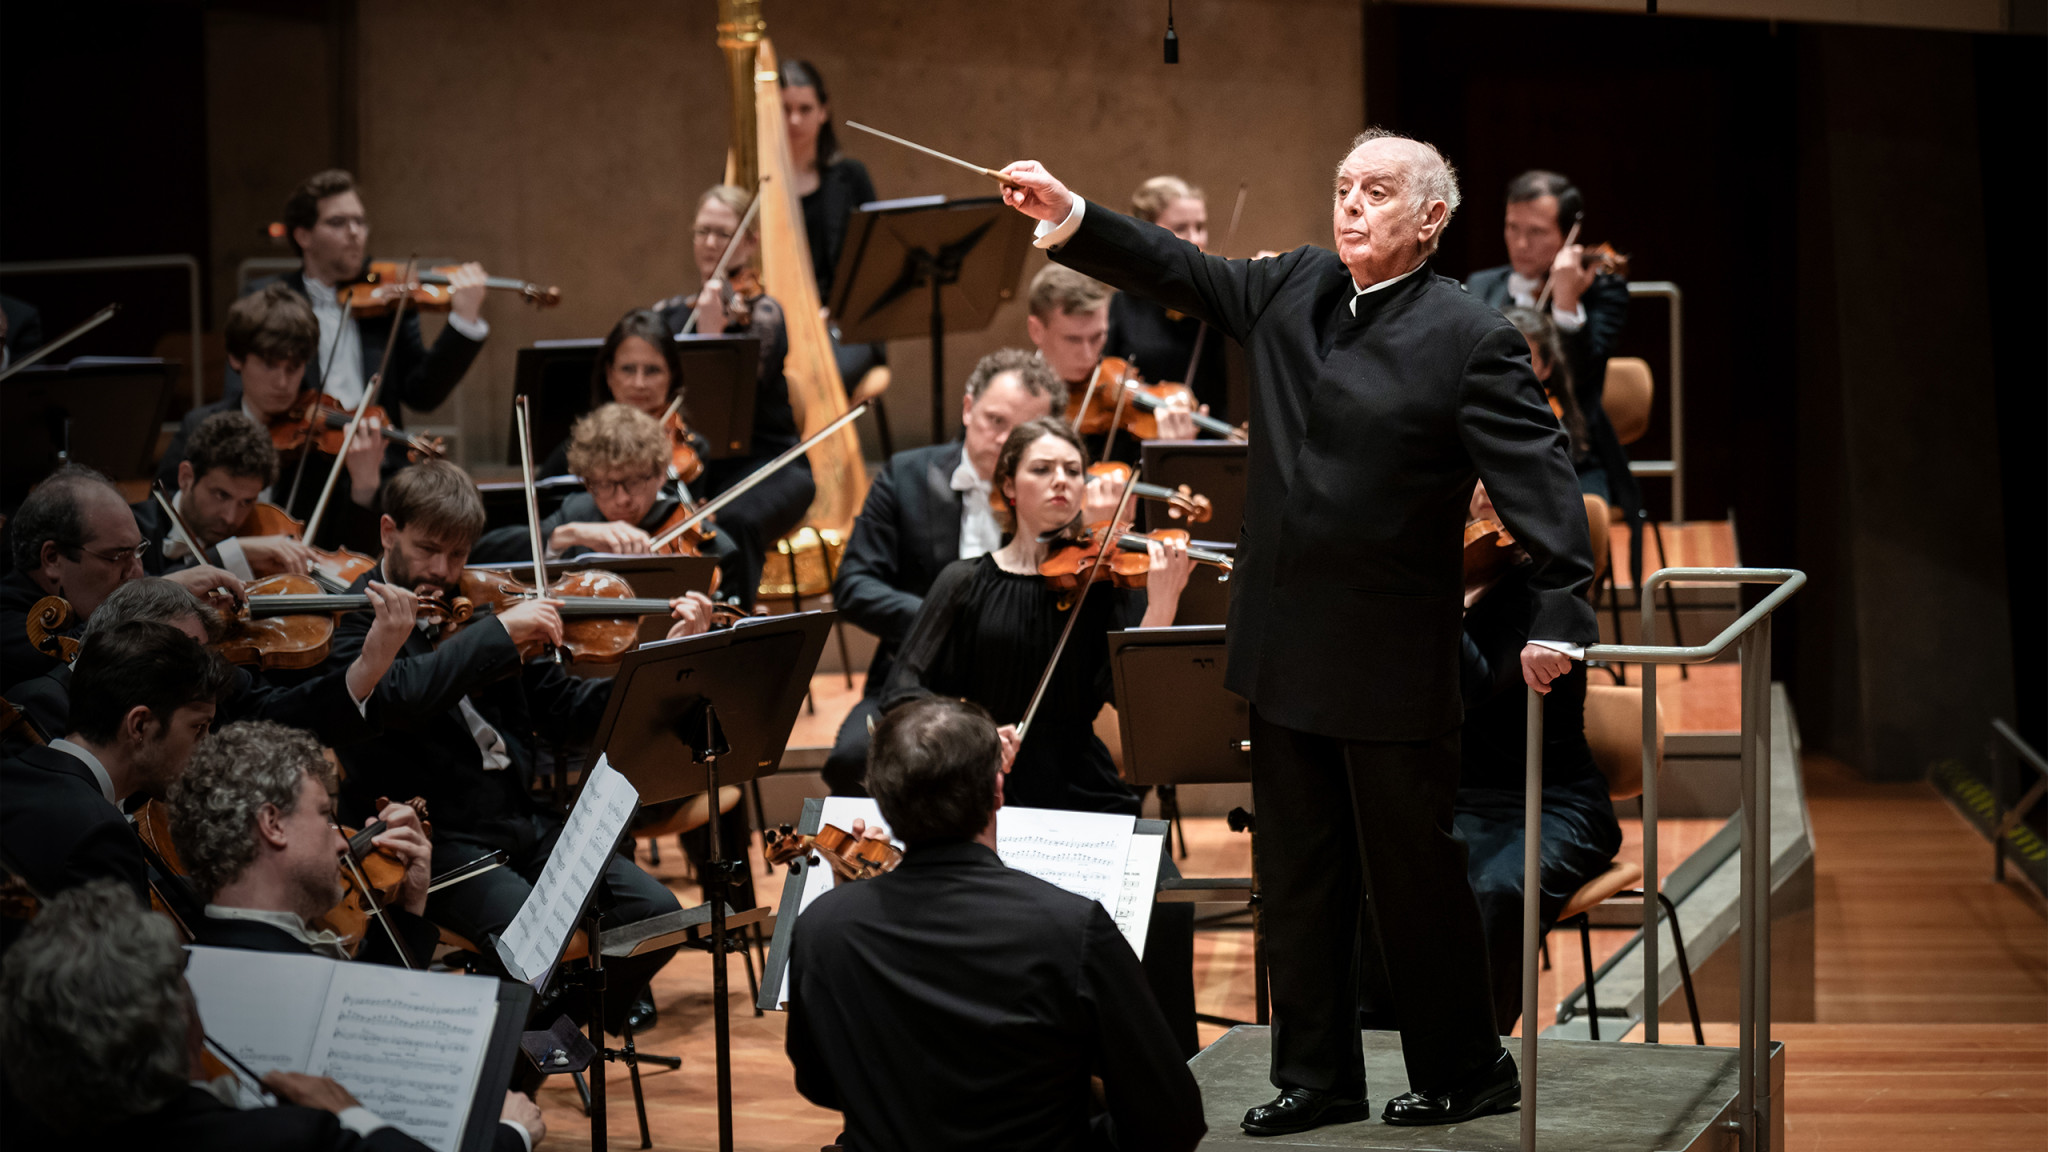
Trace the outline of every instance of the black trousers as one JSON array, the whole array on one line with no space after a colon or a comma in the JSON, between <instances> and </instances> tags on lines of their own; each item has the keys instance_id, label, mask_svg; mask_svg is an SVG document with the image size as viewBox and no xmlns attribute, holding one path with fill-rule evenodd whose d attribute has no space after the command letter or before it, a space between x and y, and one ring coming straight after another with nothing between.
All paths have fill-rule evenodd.
<instances>
[{"instance_id":1,"label":"black trousers","mask_svg":"<svg viewBox=\"0 0 2048 1152\"><path fill-rule=\"evenodd\" d=\"M1477 903L1466 875L1466 850L1452 829L1459 765L1459 734L1414 742L1358 742L1305 733L1266 722L1254 706L1251 715L1253 790L1258 822L1257 850L1273 1012L1271 1080L1276 1087L1351 1092L1366 1086L1357 1008L1363 949L1376 943L1384 961L1411 1088L1446 1088L1489 1067L1501 1047L1494 1027L1485 944Z\"/></svg>"},{"instance_id":2,"label":"black trousers","mask_svg":"<svg viewBox=\"0 0 2048 1152\"><path fill-rule=\"evenodd\" d=\"M1488 944L1496 1027L1505 1034L1521 1012L1523 863L1524 828L1518 813L1495 811L1459 811L1455 823L1471 854L1469 870ZM1539 848L1540 922L1545 933L1577 889L1606 870L1614 855L1606 850L1597 817L1579 808L1545 803Z\"/></svg>"}]
</instances>

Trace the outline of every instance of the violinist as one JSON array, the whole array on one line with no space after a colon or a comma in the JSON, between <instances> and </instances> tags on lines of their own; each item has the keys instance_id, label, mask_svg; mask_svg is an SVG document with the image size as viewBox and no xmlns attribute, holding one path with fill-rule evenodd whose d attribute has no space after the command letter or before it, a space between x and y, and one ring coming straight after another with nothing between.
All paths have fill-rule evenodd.
<instances>
[{"instance_id":1,"label":"violinist","mask_svg":"<svg viewBox=\"0 0 2048 1152\"><path fill-rule=\"evenodd\" d=\"M532 796L537 738L573 744L590 739L610 697L611 680L573 677L549 659L521 660L521 645L563 640L557 600L530 599L471 623L437 644L431 629L415 631L374 692L382 734L337 750L344 767L343 810L353 821L374 815L377 797L424 797L435 822L433 869L441 872L498 849L507 853L508 866L428 896L427 917L474 942L502 933L518 913L563 827L563 817ZM433 459L404 469L385 484L383 497L381 580L455 596L468 555L486 520L482 501L472 480L452 463ZM601 881L610 896L609 924L630 923L679 908L673 893L625 856L615 856ZM672 948L607 964L609 1029L619 1033L649 979L673 953ZM345 615L335 634L329 668L352 661L371 630L370 613ZM703 631L706 619L681 600L673 636Z\"/></svg>"},{"instance_id":2,"label":"violinist","mask_svg":"<svg viewBox=\"0 0 2048 1152\"><path fill-rule=\"evenodd\" d=\"M692 253L704 284L697 293L675 296L655 306L672 334L689 329L708 336L726 332L755 336L761 341L751 442L747 456L710 461L699 484L701 497L713 498L801 440L784 370L789 343L782 305L761 291L751 263L759 247L758 223L739 233L751 197L741 189L719 184L700 195L692 232ZM738 498L717 515L719 533L730 537L737 554L723 584L729 594L750 606L760 581L767 550L800 524L817 492L808 459L801 457ZM729 246L732 250L725 280L713 277Z\"/></svg>"},{"instance_id":3,"label":"violinist","mask_svg":"<svg viewBox=\"0 0 2048 1152\"><path fill-rule=\"evenodd\" d=\"M1015 727L1027 711L1042 672L1055 653L1075 593L1055 589L1040 572L1051 539L1074 527L1083 512L1088 457L1077 433L1057 416L1020 424L1005 438L991 477L1009 540L992 553L947 564L927 593L892 668L881 703L885 712L907 699L932 694L964 698L985 707L1003 727L1004 744L1015 756L1004 782L1006 802L1028 807L1138 815L1140 798L1120 780L1109 752L1091 725L1112 694L1106 635L1115 629L1170 626L1192 566L1184 544L1149 543L1149 568L1143 588L1090 586L1081 593L1080 614L1026 738L1018 745ZM1198 1049L1194 1025L1191 912L1158 904L1145 962L1149 980L1188 1057Z\"/></svg>"},{"instance_id":4,"label":"violinist","mask_svg":"<svg viewBox=\"0 0 2048 1152\"><path fill-rule=\"evenodd\" d=\"M146 572L157 576L202 562L222 567L246 581L279 574L308 572L315 562L313 550L294 537L282 535L236 535L265 491L275 482L279 461L269 435L239 411L222 411L208 418L195 429L176 468L177 485L171 498L172 507L204 551L195 557L172 519L152 497L131 506L138 525L151 544L143 559Z\"/></svg>"},{"instance_id":5,"label":"violinist","mask_svg":"<svg viewBox=\"0 0 2048 1152\"><path fill-rule=\"evenodd\" d=\"M879 642L868 671L863 697L843 722L822 774L835 795L859 795L867 754L868 723L879 716L879 701L900 645L908 635L925 596L942 570L957 560L977 559L1001 546L1002 536L990 499L997 458L1011 429L1061 412L1067 390L1045 360L1020 349L1000 349L981 358L963 386L962 440L898 452L875 477L852 529L833 587L833 603L846 618L875 635ZM1088 492L1097 502L1085 521L1092 523L1112 516L1118 494L1096 484Z\"/></svg>"},{"instance_id":6,"label":"violinist","mask_svg":"<svg viewBox=\"0 0 2048 1152\"><path fill-rule=\"evenodd\" d=\"M61 662L58 655L37 648L28 637L29 610L44 597L61 596L69 603L74 619L65 635L75 636L99 605L120 585L144 575L144 555L150 547L126 501L105 477L84 465L66 464L31 490L9 523L13 568L0 578L0 689L43 674ZM232 573L205 564L174 572L168 577L211 603L225 607L242 601L243 582Z\"/></svg>"},{"instance_id":7,"label":"violinist","mask_svg":"<svg viewBox=\"0 0 2048 1152\"><path fill-rule=\"evenodd\" d=\"M1610 498L1610 480L1591 440L1585 415L1577 399L1577 384L1560 334L1552 318L1534 309L1515 305L1502 309L1502 314L1523 336L1529 347L1532 369L1568 437L1573 465L1583 493L1598 495L1603 501Z\"/></svg>"},{"instance_id":8,"label":"violinist","mask_svg":"<svg viewBox=\"0 0 2048 1152\"><path fill-rule=\"evenodd\" d=\"M1207 330L1193 317L1171 312L1148 299L1127 293L1116 293L1109 303L1107 348L1155 380L1181 381L1191 389L1204 411L1228 419L1227 339ZM1132 215L1160 227L1206 251L1209 240L1207 201L1202 190L1171 174L1148 178L1131 196Z\"/></svg>"},{"instance_id":9,"label":"violinist","mask_svg":"<svg viewBox=\"0 0 2048 1152\"><path fill-rule=\"evenodd\" d=\"M1114 290L1102 283L1058 264L1049 264L1033 277L1028 294L1027 334L1040 355L1066 385L1069 405L1080 401L1101 363L1109 332L1110 303ZM1185 411L1166 409L1158 413L1160 439L1192 439L1196 427ZM1135 437L1119 431L1112 457L1128 463L1138 460L1139 442ZM1101 448L1101 440L1092 436L1089 441L1091 451ZM1113 388L1114 381L1101 380L1097 389Z\"/></svg>"},{"instance_id":10,"label":"violinist","mask_svg":"<svg viewBox=\"0 0 2048 1152\"><path fill-rule=\"evenodd\" d=\"M1372 1116L1352 989L1368 900L1398 1002L1410 1090L1385 1103L1380 1117L1395 1125L1453 1124L1515 1106L1520 1078L1494 1027L1481 917L1464 872L1464 847L1449 833L1458 766L1462 527L1474 478L1486 479L1508 529L1535 562L1527 582L1540 607L1519 660L1525 683L1542 693L1598 635L1585 591L1593 572L1584 511L1562 433L1527 365L1525 341L1498 313L1429 266L1460 198L1453 167L1432 145L1371 128L1337 161L1331 207L1334 251L1307 245L1272 258L1227 261L1077 196L1035 161L1006 167L1006 201L1039 222L1039 242L1057 261L1200 318L1246 347L1254 386L1246 518L1232 589L1226 686L1250 701L1252 791L1261 823L1287 830L1259 844L1274 1015L1271 1077L1279 1096L1247 1111L1241 1126L1254 1135L1284 1135Z\"/></svg>"},{"instance_id":11,"label":"violinist","mask_svg":"<svg viewBox=\"0 0 2048 1152\"><path fill-rule=\"evenodd\" d=\"M319 326L305 298L280 281L238 299L228 310L223 333L230 366L241 380L241 393L195 409L186 415L158 467L158 480L174 493L183 490L182 470L200 425L223 413L240 412L271 440L277 464L255 498L277 505L303 521L314 508L334 458L314 445L304 445L284 457L273 446L303 436L304 421L290 416L318 394L307 385L307 366L319 343ZM344 472L327 515L331 530L322 531L323 542L342 542L366 548L374 538L376 496L386 454L379 418L373 413L363 422L345 455ZM299 452L311 453L301 468Z\"/></svg>"},{"instance_id":12,"label":"violinist","mask_svg":"<svg viewBox=\"0 0 2048 1152\"><path fill-rule=\"evenodd\" d=\"M353 176L344 170L331 169L311 175L292 194L284 206L282 221L287 239L303 265L278 280L309 303L318 323L317 355L307 364L306 385L353 409L382 359L394 319L388 315L358 319L337 291L362 278L368 266L369 219ZM465 375L490 331L481 314L488 276L480 265L468 262L448 274L452 307L446 324L430 348L423 339L417 311L406 311L376 403L401 425L405 408L431 410L440 407ZM226 391L229 401L239 398L244 386L237 372L229 372ZM403 451L394 447L386 462L389 469L404 465Z\"/></svg>"},{"instance_id":13,"label":"violinist","mask_svg":"<svg viewBox=\"0 0 2048 1152\"><path fill-rule=\"evenodd\" d=\"M124 803L137 796L160 796L182 774L194 748L215 718L216 708L231 683L231 667L180 630L163 623L132 621L98 636L78 656L72 675L68 726L63 737L0 762L0 790L7 802L0 810L0 849L18 866L34 891L48 895L102 876L122 882L143 902L148 898L149 868L143 848L124 815Z\"/></svg>"},{"instance_id":14,"label":"violinist","mask_svg":"<svg viewBox=\"0 0 2048 1152\"><path fill-rule=\"evenodd\" d=\"M343 898L338 857L349 848L335 821L336 771L310 733L270 722L248 721L228 724L200 742L183 777L170 789L168 810L173 841L190 880L207 902L202 919L193 926L195 944L351 959L347 940L311 927ZM385 908L386 918L411 955L402 958L392 936L374 928L365 933L355 959L400 966L433 956L439 930L424 918L432 848L413 807L393 802L375 814L387 827L372 842L401 865L404 877L398 899Z\"/></svg>"}]
</instances>

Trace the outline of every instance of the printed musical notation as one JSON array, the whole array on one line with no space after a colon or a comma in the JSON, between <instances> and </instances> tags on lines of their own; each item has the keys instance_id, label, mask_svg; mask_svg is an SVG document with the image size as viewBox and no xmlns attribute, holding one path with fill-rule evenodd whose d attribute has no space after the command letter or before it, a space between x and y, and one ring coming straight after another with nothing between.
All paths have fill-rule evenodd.
<instances>
[{"instance_id":1,"label":"printed musical notation","mask_svg":"<svg viewBox=\"0 0 2048 1152\"><path fill-rule=\"evenodd\" d=\"M517 916L500 938L510 953L513 973L531 984L547 975L565 948L587 899L639 803L637 790L602 757L589 774L542 873Z\"/></svg>"},{"instance_id":2,"label":"printed musical notation","mask_svg":"<svg viewBox=\"0 0 2048 1152\"><path fill-rule=\"evenodd\" d=\"M997 814L997 851L1005 863L1075 893L1096 900L1114 917L1122 892L1135 821L1131 816L1006 807Z\"/></svg>"}]
</instances>

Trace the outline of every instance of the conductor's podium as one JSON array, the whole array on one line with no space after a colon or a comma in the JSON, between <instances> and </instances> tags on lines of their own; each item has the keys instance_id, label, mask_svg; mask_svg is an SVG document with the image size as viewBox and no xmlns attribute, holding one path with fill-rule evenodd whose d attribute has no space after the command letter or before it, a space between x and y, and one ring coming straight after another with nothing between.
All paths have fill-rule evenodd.
<instances>
[{"instance_id":1,"label":"conductor's podium","mask_svg":"<svg viewBox=\"0 0 2048 1152\"><path fill-rule=\"evenodd\" d=\"M1537 1148L1578 1152L1733 1152L1740 1147L1740 1133L1726 1125L1733 1118L1738 1081L1738 1050L1727 1048L1541 1039ZM1512 1111L1453 1126L1395 1127L1376 1119L1386 1100L1409 1089L1397 1033L1364 1032L1365 1059L1374 1119L1281 1137L1251 1137L1239 1128L1245 1109L1270 1101L1276 1092L1269 1080L1269 1029L1239 1025L1200 1053L1190 1063L1201 1089L1209 1131L1200 1148L1311 1148L1459 1152L1516 1152L1520 1117ZM1771 1055L1771 1096L1782 1098L1783 1047L1774 1043ZM1784 1148L1782 1110L1778 1110L1770 1146Z\"/></svg>"}]
</instances>

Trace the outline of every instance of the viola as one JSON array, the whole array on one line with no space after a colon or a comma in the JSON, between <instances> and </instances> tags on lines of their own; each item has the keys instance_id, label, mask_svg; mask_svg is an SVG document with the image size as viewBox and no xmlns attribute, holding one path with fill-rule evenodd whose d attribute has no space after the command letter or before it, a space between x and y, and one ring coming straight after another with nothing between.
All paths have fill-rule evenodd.
<instances>
[{"instance_id":1,"label":"viola","mask_svg":"<svg viewBox=\"0 0 2048 1152\"><path fill-rule=\"evenodd\" d=\"M237 664L253 664L265 669L305 669L326 661L339 614L373 608L370 598L365 594L329 593L311 576L284 574L246 584L247 604L227 615L231 630L215 646L225 659ZM437 597L422 597L418 613L430 619L446 614L447 609Z\"/></svg>"},{"instance_id":2,"label":"viola","mask_svg":"<svg viewBox=\"0 0 2048 1152\"><path fill-rule=\"evenodd\" d=\"M1212 505L1207 497L1193 492L1190 486L1184 484L1174 488L1137 481L1132 487L1133 495L1141 499L1148 499L1166 505L1169 517L1175 519L1185 519L1190 523L1205 523L1212 517ZM1120 488L1131 481L1132 471L1128 465L1120 462L1109 461L1091 465L1088 470L1089 477L1102 477Z\"/></svg>"},{"instance_id":3,"label":"viola","mask_svg":"<svg viewBox=\"0 0 2048 1152\"><path fill-rule=\"evenodd\" d=\"M1464 528L1463 547L1464 600L1467 609L1485 594L1525 554L1499 520L1488 517L1469 519Z\"/></svg>"},{"instance_id":4,"label":"viola","mask_svg":"<svg viewBox=\"0 0 2048 1152\"><path fill-rule=\"evenodd\" d=\"M395 311L402 300L419 311L448 312L453 306L449 275L458 270L451 266L438 266L406 277L404 265L394 261L372 261L359 279L338 288L337 295L357 319L385 316ZM552 307L560 303L560 289L508 277L486 277L485 288L517 292L528 303L540 308Z\"/></svg>"},{"instance_id":5,"label":"viola","mask_svg":"<svg viewBox=\"0 0 2048 1152\"><path fill-rule=\"evenodd\" d=\"M1039 566L1039 573L1052 587L1064 591L1082 588L1098 579L1108 579L1119 588L1143 588L1150 569L1149 546L1152 542L1187 544L1190 535L1181 529L1162 529L1142 534L1126 531L1116 534L1109 550L1100 548L1100 533L1108 527L1107 521L1091 525L1085 534L1067 540L1066 546L1049 554ZM1224 574L1218 579L1227 580L1235 562L1229 555L1190 547L1186 552L1193 561L1218 567Z\"/></svg>"},{"instance_id":6,"label":"viola","mask_svg":"<svg viewBox=\"0 0 2048 1152\"><path fill-rule=\"evenodd\" d=\"M564 633L561 647L570 658L587 663L615 663L637 645L639 617L672 614L669 600L636 597L628 581L614 572L592 569L568 572L548 585L541 595L559 601ZM472 568L463 571L456 598L449 602L448 622L441 628L440 639L446 640L480 617L507 609L518 603L537 598L533 585L505 573ZM521 648L521 658L530 659L541 654L541 645L533 643Z\"/></svg>"},{"instance_id":7,"label":"viola","mask_svg":"<svg viewBox=\"0 0 2048 1152\"><path fill-rule=\"evenodd\" d=\"M380 918L382 910L400 898L405 880L405 866L396 854L373 844L374 838L387 830L388 824L379 818L359 830L340 828L348 844L338 863L343 895L335 906L309 924L313 929L333 932L358 947L366 937L373 918ZM432 832L424 799L417 796L406 802L419 816L423 831L431 840ZM408 968L420 966L394 933L393 940ZM388 797L377 798L376 809L381 812L389 803Z\"/></svg>"},{"instance_id":8,"label":"viola","mask_svg":"<svg viewBox=\"0 0 2048 1152\"><path fill-rule=\"evenodd\" d=\"M316 451L331 456L338 456L345 450L344 435L356 413L332 396L306 388L290 408L270 418L268 425L274 447L282 460L294 460L310 443ZM418 436L391 426L386 411L379 406L371 405L364 411L365 418L375 418L380 424L379 433L385 440L405 446L412 462L446 455L442 438Z\"/></svg>"},{"instance_id":9,"label":"viola","mask_svg":"<svg viewBox=\"0 0 2048 1152\"><path fill-rule=\"evenodd\" d=\"M80 642L78 638L59 634L72 623L73 609L69 602L61 596L47 596L36 601L29 611L26 622L26 632L32 646L39 651L68 665L75 658Z\"/></svg>"},{"instance_id":10,"label":"viola","mask_svg":"<svg viewBox=\"0 0 2048 1152\"><path fill-rule=\"evenodd\" d=\"M894 870L901 862L903 853L885 839L857 837L835 825L824 824L816 835L796 834L787 823L778 829L764 832L764 850L769 867L787 863L805 855L814 854L825 861L842 880L868 879Z\"/></svg>"},{"instance_id":11,"label":"viola","mask_svg":"<svg viewBox=\"0 0 2048 1152\"><path fill-rule=\"evenodd\" d=\"M1078 398L1070 398L1066 419L1080 432L1091 435L1107 434L1113 425L1141 439L1158 439L1157 413L1163 408L1176 407L1188 410L1197 428L1227 439L1246 440L1248 432L1199 411L1192 392L1184 383L1147 384L1128 362L1118 357L1104 357L1098 364L1087 385ZM1125 397L1120 418L1118 414L1119 392Z\"/></svg>"}]
</instances>

